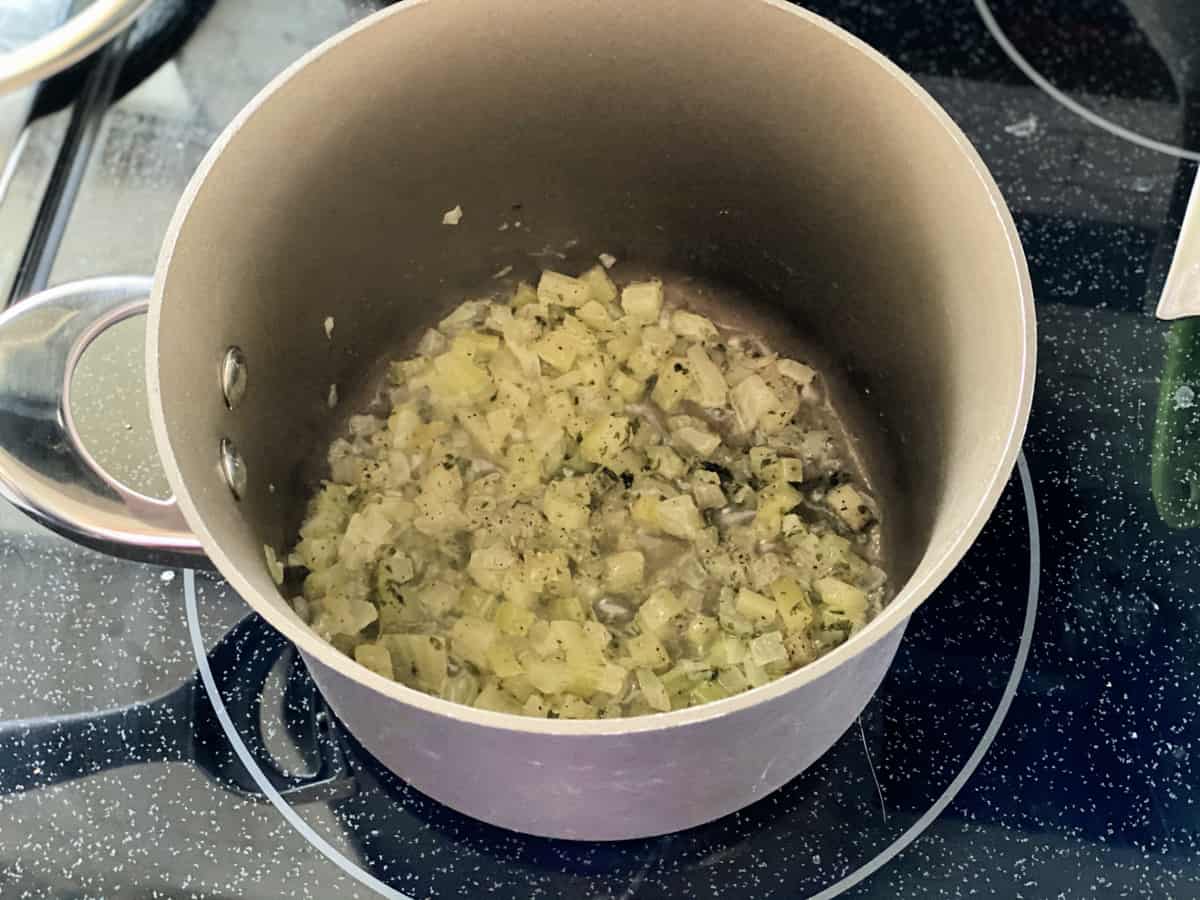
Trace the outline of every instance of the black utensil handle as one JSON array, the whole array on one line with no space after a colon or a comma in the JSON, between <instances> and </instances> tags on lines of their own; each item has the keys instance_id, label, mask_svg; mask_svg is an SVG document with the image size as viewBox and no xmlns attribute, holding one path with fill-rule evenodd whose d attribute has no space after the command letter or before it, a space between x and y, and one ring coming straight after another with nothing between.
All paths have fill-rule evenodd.
<instances>
[{"instance_id":1,"label":"black utensil handle","mask_svg":"<svg viewBox=\"0 0 1200 900\"><path fill-rule=\"evenodd\" d=\"M0 795L28 791L127 766L152 762L191 761L227 791L258 801L267 799L234 751L200 681L194 677L170 693L156 699L106 711L0 723ZM354 775L335 721L296 657L284 661L289 667L287 693L290 709L284 725L314 762L311 774L295 774L282 770L263 739L261 720L262 690L273 668L290 650L290 644L253 613L237 624L209 653L209 662L225 708L245 746L273 787L293 803L333 800L352 792Z\"/></svg>"},{"instance_id":2,"label":"black utensil handle","mask_svg":"<svg viewBox=\"0 0 1200 900\"><path fill-rule=\"evenodd\" d=\"M0 723L0 794L18 793L96 774L111 769L134 764L190 759L191 733L190 684L165 697L108 711L12 722Z\"/></svg>"},{"instance_id":3,"label":"black utensil handle","mask_svg":"<svg viewBox=\"0 0 1200 900\"><path fill-rule=\"evenodd\" d=\"M353 790L353 772L335 721L289 642L255 613L240 621L208 656L221 701L237 735L273 788L293 803L335 799ZM226 789L261 802L267 799L250 772L234 756L231 746L209 697L199 688L196 716L196 761ZM312 763L312 772L298 774L283 770L265 742L262 727L263 688L276 665L287 666L283 726Z\"/></svg>"}]
</instances>

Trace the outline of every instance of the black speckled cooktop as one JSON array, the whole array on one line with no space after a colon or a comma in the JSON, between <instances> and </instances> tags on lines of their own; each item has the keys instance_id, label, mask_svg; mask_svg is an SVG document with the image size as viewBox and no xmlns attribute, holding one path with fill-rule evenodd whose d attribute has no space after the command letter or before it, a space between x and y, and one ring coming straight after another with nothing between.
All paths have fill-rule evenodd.
<instances>
[{"instance_id":1,"label":"black speckled cooktop","mask_svg":"<svg viewBox=\"0 0 1200 900\"><path fill-rule=\"evenodd\" d=\"M118 562L68 544L4 507L0 520L0 897L208 898L445 897L694 898L1198 898L1200 587L1200 465L1188 442L1200 404L1200 328L1152 318L1200 156L1200 4L1192 0L814 0L806 4L870 42L915 76L966 130L994 174L1016 218L1033 277L1039 317L1039 382L1023 457L990 522L963 564L912 619L892 671L860 719L819 763L783 789L733 817L677 835L620 844L575 844L522 837L470 821L421 796L375 764L328 715L298 660L215 576ZM172 208L204 150L245 101L300 52L381 5L363 0L205 0L172 20L167 2L104 60L123 74L105 81L101 65L57 80L37 99L23 145L3 148L12 170L0 208L0 279L21 297L32 246L48 264L52 284L101 273L149 271ZM159 488L140 389L139 325L86 358L76 412L97 455L148 491ZM55 179L81 155L83 180L67 191ZM94 142L82 141L72 119L97 124ZM47 240L47 216L62 226Z\"/></svg>"}]
</instances>

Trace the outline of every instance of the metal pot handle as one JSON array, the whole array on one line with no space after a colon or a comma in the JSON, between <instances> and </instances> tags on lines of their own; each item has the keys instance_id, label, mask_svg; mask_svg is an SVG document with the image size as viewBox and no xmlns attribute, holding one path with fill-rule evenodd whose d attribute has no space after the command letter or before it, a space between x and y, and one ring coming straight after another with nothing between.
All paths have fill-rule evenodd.
<instances>
[{"instance_id":1,"label":"metal pot handle","mask_svg":"<svg viewBox=\"0 0 1200 900\"><path fill-rule=\"evenodd\" d=\"M0 94L34 83L63 70L99 49L131 23L141 11L150 5L151 0L96 0L90 6L53 31L15 51L0 55Z\"/></svg>"},{"instance_id":2,"label":"metal pot handle","mask_svg":"<svg viewBox=\"0 0 1200 900\"><path fill-rule=\"evenodd\" d=\"M202 545L189 529L174 499L158 500L133 491L105 472L80 440L71 411L71 382L76 366L90 343L114 324L147 311L152 281L143 277L109 277L76 282L50 289L25 300L0 315L0 494L43 525L79 543L121 557L160 564L194 566L204 562Z\"/></svg>"}]
</instances>

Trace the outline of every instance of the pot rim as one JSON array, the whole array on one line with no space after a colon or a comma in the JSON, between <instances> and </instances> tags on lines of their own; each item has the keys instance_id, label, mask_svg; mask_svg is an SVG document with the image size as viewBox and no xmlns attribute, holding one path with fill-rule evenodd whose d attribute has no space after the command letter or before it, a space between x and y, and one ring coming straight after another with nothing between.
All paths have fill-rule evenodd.
<instances>
[{"instance_id":1,"label":"pot rim","mask_svg":"<svg viewBox=\"0 0 1200 900\"><path fill-rule=\"evenodd\" d=\"M279 74L243 108L212 145L188 183L167 230L156 270L147 329L146 362L150 413L155 441L169 483L185 517L216 567L253 609L286 637L308 658L395 701L467 724L513 732L565 736L621 735L682 727L733 714L780 697L827 674L869 649L885 634L902 625L960 561L985 525L1014 467L1031 410L1036 367L1036 326L1032 287L1021 243L1009 210L978 152L941 106L902 69L866 43L821 16L781 0L753 0L801 18L864 55L918 100L971 165L993 209L1011 255L1024 337L1018 399L1010 419L1004 447L965 527L937 561L920 565L917 572L873 621L842 645L804 667L768 683L732 697L676 711L615 719L578 720L546 719L483 710L428 695L370 671L325 642L289 610L261 596L228 557L197 511L177 466L165 423L157 364L157 348L164 286L179 236L193 204L216 161L250 118L303 68L386 19L426 5L431 0L411 0L370 15L315 47Z\"/></svg>"}]
</instances>

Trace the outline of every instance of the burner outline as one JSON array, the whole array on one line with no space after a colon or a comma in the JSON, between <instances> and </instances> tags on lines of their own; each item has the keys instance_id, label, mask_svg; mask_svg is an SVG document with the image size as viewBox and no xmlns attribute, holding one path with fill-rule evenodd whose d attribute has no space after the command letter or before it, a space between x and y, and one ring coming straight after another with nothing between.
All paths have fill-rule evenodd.
<instances>
[{"instance_id":1,"label":"burner outline","mask_svg":"<svg viewBox=\"0 0 1200 900\"><path fill-rule=\"evenodd\" d=\"M832 900L878 871L917 839L951 803L982 761L1002 726L1023 674L1031 646L1036 618L1040 586L1041 544L1033 479L1023 450L1016 460L1026 508L1030 558L1030 566L1025 619L1012 670L996 708L980 740L962 768L938 798L920 818L893 842L857 869L812 896L808 900ZM256 763L229 716L210 669L199 620L194 570L184 570L185 605L190 638L202 682L227 739L262 793L292 827L349 877L389 900L415 900L409 896L395 890L350 860L327 841L282 797ZM651 861L643 870L643 875L653 865Z\"/></svg>"},{"instance_id":2,"label":"burner outline","mask_svg":"<svg viewBox=\"0 0 1200 900\"><path fill-rule=\"evenodd\" d=\"M1086 107L1057 88L1026 59L1009 39L999 24L986 0L973 0L974 6L988 31L1007 56L1037 87L1065 108L1097 127L1117 137L1147 149L1182 159L1200 162L1200 151L1194 151L1147 137L1117 124Z\"/></svg>"}]
</instances>

